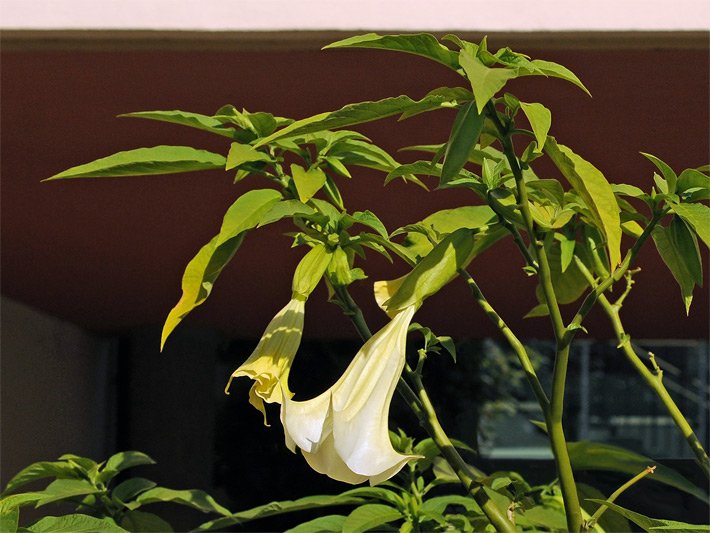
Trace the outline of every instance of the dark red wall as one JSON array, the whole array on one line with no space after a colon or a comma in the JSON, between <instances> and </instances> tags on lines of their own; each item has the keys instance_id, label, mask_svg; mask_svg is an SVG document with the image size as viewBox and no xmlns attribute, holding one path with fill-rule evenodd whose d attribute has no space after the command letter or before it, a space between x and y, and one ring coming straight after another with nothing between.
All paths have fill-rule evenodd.
<instances>
[{"instance_id":1,"label":"dark red wall","mask_svg":"<svg viewBox=\"0 0 710 533\"><path fill-rule=\"evenodd\" d=\"M159 109L182 109L210 114L226 102L253 111L263 110L296 118L340 107L346 103L403 94L420 97L436 86L461 83L457 75L417 57L370 51L186 51L182 50L58 51L6 50L2 55L2 293L93 330L107 331L160 322L179 297L182 269L190 258L217 231L224 211L255 180L233 185L229 174L214 172L158 177L82 180L41 184L40 180L69 167L125 149L162 144L186 144L225 152L228 141L182 127L114 117L121 112ZM591 99L573 86L556 79L529 78L512 82L509 88L525 101L541 101L553 111L552 134L602 169L609 180L649 187L654 169L638 152L652 152L677 169L708 163L708 50L522 50L530 55L558 61L575 71L595 96ZM289 298L291 273L302 250L292 251L285 224L249 236L235 259L218 280L213 296L188 319L188 323L210 325L239 336L258 336L269 319ZM640 257L644 269L623 312L629 330L635 337L708 337L708 291L699 289L690 317L685 319L678 287L649 246ZM379 214L390 230L436 210L474 200L458 191L425 193L414 186L395 183L383 189L381 174L363 171L342 187L351 210L368 207ZM533 290L514 248L504 242L470 268L500 313L525 336L550 336L545 319L518 322L516 318L535 304ZM438 332L482 336L494 333L486 318L476 308L459 281L426 303L418 318ZM448 112L426 114L402 123L390 119L361 129L386 148L445 141L452 116ZM325 290L318 290L309 303L306 326L310 337L340 337L354 334L335 306L324 303ZM391 266L372 255L371 280L396 276L404 271L402 265ZM604 338L611 333L600 314L591 316L590 335ZM375 313L368 285L353 291ZM378 312L372 323L382 323L386 317Z\"/></svg>"}]
</instances>

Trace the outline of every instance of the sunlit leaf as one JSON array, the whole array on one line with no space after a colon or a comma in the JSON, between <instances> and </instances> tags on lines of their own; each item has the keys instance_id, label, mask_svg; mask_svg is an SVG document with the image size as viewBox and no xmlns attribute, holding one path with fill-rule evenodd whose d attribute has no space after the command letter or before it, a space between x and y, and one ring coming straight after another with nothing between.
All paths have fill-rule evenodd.
<instances>
[{"instance_id":1,"label":"sunlit leaf","mask_svg":"<svg viewBox=\"0 0 710 533\"><path fill-rule=\"evenodd\" d=\"M690 204L686 203L674 203L669 205L674 212L680 216L695 232L698 237L704 242L706 246L710 247L710 207L700 203L694 203Z\"/></svg>"},{"instance_id":2,"label":"sunlit leaf","mask_svg":"<svg viewBox=\"0 0 710 533\"><path fill-rule=\"evenodd\" d=\"M155 487L142 493L132 502L127 505L132 510L142 506L154 503L168 502L186 506L207 513L217 513L224 516L233 514L229 510L217 503L212 496L201 490L194 489L182 490L178 490L161 487Z\"/></svg>"},{"instance_id":3,"label":"sunlit leaf","mask_svg":"<svg viewBox=\"0 0 710 533\"><path fill-rule=\"evenodd\" d=\"M77 468L71 464L65 461L44 461L31 464L19 472L9 480L2 494L4 496L16 490L21 486L32 481L45 478L52 477L59 479L79 478L81 476Z\"/></svg>"},{"instance_id":4,"label":"sunlit leaf","mask_svg":"<svg viewBox=\"0 0 710 533\"><path fill-rule=\"evenodd\" d=\"M127 533L127 530L117 525L110 517L98 518L82 514L70 514L62 516L47 516L39 520L26 529L33 533L94 533L98 532L107 533Z\"/></svg>"},{"instance_id":5,"label":"sunlit leaf","mask_svg":"<svg viewBox=\"0 0 710 533\"><path fill-rule=\"evenodd\" d=\"M476 102L472 101L460 108L455 118L446 147L441 174L441 183L445 184L451 181L459 172L467 161L471 149L475 146L483 127L485 116L476 110Z\"/></svg>"},{"instance_id":6,"label":"sunlit leaf","mask_svg":"<svg viewBox=\"0 0 710 533\"><path fill-rule=\"evenodd\" d=\"M293 528L287 530L285 533L341 533L346 516L342 515L326 515L303 523Z\"/></svg>"},{"instance_id":7,"label":"sunlit leaf","mask_svg":"<svg viewBox=\"0 0 710 533\"><path fill-rule=\"evenodd\" d=\"M386 35L382 36L375 33L370 33L344 39L328 45L323 49L336 48L371 48L405 52L425 57L438 62L454 70L458 68L457 54L440 43L433 35L425 33L400 35Z\"/></svg>"},{"instance_id":8,"label":"sunlit leaf","mask_svg":"<svg viewBox=\"0 0 710 533\"><path fill-rule=\"evenodd\" d=\"M532 66L537 69L545 75L562 79L570 82L582 89L586 93L591 96L591 94L577 76L569 69L559 64L549 61L538 59L536 59L531 61Z\"/></svg>"},{"instance_id":9,"label":"sunlit leaf","mask_svg":"<svg viewBox=\"0 0 710 533\"><path fill-rule=\"evenodd\" d=\"M299 196L299 200L304 203L311 199L323 186L326 181L326 176L322 169L314 167L307 170L296 164L291 164L291 173Z\"/></svg>"},{"instance_id":10,"label":"sunlit leaf","mask_svg":"<svg viewBox=\"0 0 710 533\"><path fill-rule=\"evenodd\" d=\"M537 153L542 153L551 125L551 112L543 105L539 103L527 103L521 102L520 105L522 110L526 116L532 128L536 140L537 146L534 151Z\"/></svg>"},{"instance_id":11,"label":"sunlit leaf","mask_svg":"<svg viewBox=\"0 0 710 533\"><path fill-rule=\"evenodd\" d=\"M233 142L227 156L225 170L229 170L240 166L245 163L262 161L265 162L271 161L271 157L267 154L256 149L249 145Z\"/></svg>"},{"instance_id":12,"label":"sunlit leaf","mask_svg":"<svg viewBox=\"0 0 710 533\"><path fill-rule=\"evenodd\" d=\"M148 148L141 148L120 152L94 161L89 163L73 167L42 181L75 178L104 177L134 176L168 174L210 169L224 169L226 161L224 156L203 150L182 146L163 146Z\"/></svg>"},{"instance_id":13,"label":"sunlit leaf","mask_svg":"<svg viewBox=\"0 0 710 533\"><path fill-rule=\"evenodd\" d=\"M676 173L671 168L671 167L657 157L647 153L641 152L641 154L654 164L661 172L667 184L667 191L662 191L673 195L676 192L678 179Z\"/></svg>"},{"instance_id":14,"label":"sunlit leaf","mask_svg":"<svg viewBox=\"0 0 710 533\"><path fill-rule=\"evenodd\" d=\"M608 502L604 500L590 499L589 501L604 505L614 512L618 513L637 525L646 532L663 531L672 531L676 533L694 533L710 531L710 525L692 524L677 521L651 518L639 513L630 510L613 503Z\"/></svg>"},{"instance_id":15,"label":"sunlit leaf","mask_svg":"<svg viewBox=\"0 0 710 533\"><path fill-rule=\"evenodd\" d=\"M99 481L106 483L120 472L126 469L142 465L155 464L155 461L146 454L138 451L126 451L115 454L108 459L102 469L99 475Z\"/></svg>"},{"instance_id":16,"label":"sunlit leaf","mask_svg":"<svg viewBox=\"0 0 710 533\"><path fill-rule=\"evenodd\" d=\"M475 97L476 106L478 113L482 113L487 102L499 91L500 91L509 80L517 77L517 71L506 68L491 68L487 66L476 56L470 53L463 48L459 54L459 62L471 84L473 93Z\"/></svg>"},{"instance_id":17,"label":"sunlit leaf","mask_svg":"<svg viewBox=\"0 0 710 533\"><path fill-rule=\"evenodd\" d=\"M660 256L668 268L680 287L686 313L688 313L693 299L693 292L695 285L695 279L688 264L688 260L682 253L671 229L659 226L654 229L652 236Z\"/></svg>"},{"instance_id":18,"label":"sunlit leaf","mask_svg":"<svg viewBox=\"0 0 710 533\"><path fill-rule=\"evenodd\" d=\"M223 121L211 116L196 113L177 110L171 110L169 111L147 111L127 113L118 115L119 117L140 118L178 124L206 131L227 137L232 138L235 131L233 128L225 126Z\"/></svg>"},{"instance_id":19,"label":"sunlit leaf","mask_svg":"<svg viewBox=\"0 0 710 533\"><path fill-rule=\"evenodd\" d=\"M343 524L342 533L362 533L399 519L403 517L402 513L398 510L392 507L381 504L366 504L356 508L346 519Z\"/></svg>"}]
</instances>

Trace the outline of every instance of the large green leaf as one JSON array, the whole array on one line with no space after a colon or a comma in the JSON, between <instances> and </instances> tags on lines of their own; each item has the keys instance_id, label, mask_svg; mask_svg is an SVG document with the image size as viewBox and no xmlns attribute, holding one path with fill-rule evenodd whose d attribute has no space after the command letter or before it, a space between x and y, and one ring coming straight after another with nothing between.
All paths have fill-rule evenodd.
<instances>
[{"instance_id":1,"label":"large green leaf","mask_svg":"<svg viewBox=\"0 0 710 533\"><path fill-rule=\"evenodd\" d=\"M548 76L562 79L570 82L582 89L586 93L591 96L590 92L573 72L567 68L559 64L545 60L536 59L531 61L530 62L533 68ZM520 73L524 75L529 73Z\"/></svg>"},{"instance_id":2,"label":"large green leaf","mask_svg":"<svg viewBox=\"0 0 710 533\"><path fill-rule=\"evenodd\" d=\"M457 208L449 209L436 212L422 220L420 224L425 227L431 228L435 233L442 237L461 228L466 228L479 231L475 237L474 254L478 255L505 235L507 231L498 222L498 217L489 206L465 206ZM433 245L425 235L415 232L409 232L403 244L415 257L424 257L432 250Z\"/></svg>"},{"instance_id":3,"label":"large green leaf","mask_svg":"<svg viewBox=\"0 0 710 533\"><path fill-rule=\"evenodd\" d=\"M441 174L441 184L445 185L458 175L466 162L482 131L485 115L476 109L476 101L471 101L460 108L455 118L446 147Z\"/></svg>"},{"instance_id":4,"label":"large green leaf","mask_svg":"<svg viewBox=\"0 0 710 533\"><path fill-rule=\"evenodd\" d=\"M303 257L297 266L293 277L292 288L292 292L305 298L311 294L323 276L330 262L333 255L324 244L317 244Z\"/></svg>"},{"instance_id":5,"label":"large green leaf","mask_svg":"<svg viewBox=\"0 0 710 533\"><path fill-rule=\"evenodd\" d=\"M285 533L341 533L342 531L346 516L342 515L326 515L303 523L293 528L287 530Z\"/></svg>"},{"instance_id":6,"label":"large green leaf","mask_svg":"<svg viewBox=\"0 0 710 533\"><path fill-rule=\"evenodd\" d=\"M668 268L680 287L686 313L688 313L692 302L694 289L696 281L694 275L691 271L693 267L688 265L694 261L698 261L696 257L686 256L683 252L683 244L676 241L676 234L670 227L666 228L659 226L654 229L652 236L660 256Z\"/></svg>"},{"instance_id":7,"label":"large green leaf","mask_svg":"<svg viewBox=\"0 0 710 533\"><path fill-rule=\"evenodd\" d=\"M102 469L99 475L99 480L105 483L112 479L115 475L124 470L135 466L155 464L155 461L146 454L138 451L126 451L115 454L108 459Z\"/></svg>"},{"instance_id":8,"label":"large green leaf","mask_svg":"<svg viewBox=\"0 0 710 533\"><path fill-rule=\"evenodd\" d=\"M144 505L163 502L168 502L186 506L207 513L216 513L225 516L232 515L230 511L215 501L213 497L201 490L194 489L178 490L161 487L155 487L141 493L133 502L127 502L127 508L134 510Z\"/></svg>"},{"instance_id":9,"label":"large green leaf","mask_svg":"<svg viewBox=\"0 0 710 533\"><path fill-rule=\"evenodd\" d=\"M521 102L520 105L530 124L536 139L537 146L534 151L537 153L542 153L551 125L551 112L543 105L539 103L527 103Z\"/></svg>"},{"instance_id":10,"label":"large green leaf","mask_svg":"<svg viewBox=\"0 0 710 533\"><path fill-rule=\"evenodd\" d=\"M582 483L576 483L576 486L580 501L581 506L586 513L590 516L600 508L598 504L589 500L593 499L600 500L605 500L606 496L598 489L590 485ZM597 526L607 532L626 532L631 531L631 527L627 519L617 513L605 513L598 519Z\"/></svg>"},{"instance_id":11,"label":"large green leaf","mask_svg":"<svg viewBox=\"0 0 710 533\"><path fill-rule=\"evenodd\" d=\"M118 115L119 117L140 118L165 122L177 124L195 128L227 137L232 138L235 130L224 125L224 121L217 119L213 117L196 113L177 110L172 110L168 111L151 111L135 112Z\"/></svg>"},{"instance_id":12,"label":"large green leaf","mask_svg":"<svg viewBox=\"0 0 710 533\"><path fill-rule=\"evenodd\" d=\"M140 477L134 477L125 480L116 486L111 492L112 499L123 504L125 504L136 497L139 494L157 486L156 482Z\"/></svg>"},{"instance_id":13,"label":"large green leaf","mask_svg":"<svg viewBox=\"0 0 710 533\"><path fill-rule=\"evenodd\" d=\"M612 471L635 475L644 470L647 466L656 464L656 471L646 479L668 485L687 493L703 501L707 501L708 496L706 492L692 483L676 471L658 463L652 459L620 447L607 444L583 441L567 443L571 462L574 470L599 470Z\"/></svg>"},{"instance_id":14,"label":"large green leaf","mask_svg":"<svg viewBox=\"0 0 710 533\"><path fill-rule=\"evenodd\" d=\"M396 292L384 305L388 311L396 311L414 305L418 305L428 297L434 294L456 277L458 268L463 268L470 262L474 248L474 235L475 231L467 228L461 228L448 235L431 250L414 268L406 277Z\"/></svg>"},{"instance_id":15,"label":"large green leaf","mask_svg":"<svg viewBox=\"0 0 710 533\"><path fill-rule=\"evenodd\" d=\"M170 524L157 515L137 510L133 510L124 514L121 521L121 526L132 532L149 533L164 533L173 531Z\"/></svg>"},{"instance_id":16,"label":"large green leaf","mask_svg":"<svg viewBox=\"0 0 710 533\"><path fill-rule=\"evenodd\" d=\"M344 39L325 46L324 49L335 48L370 48L404 52L422 56L438 62L454 70L458 70L457 54L439 42L433 35L425 33L400 35L386 35L382 36L375 33L370 33Z\"/></svg>"},{"instance_id":17,"label":"large green leaf","mask_svg":"<svg viewBox=\"0 0 710 533\"><path fill-rule=\"evenodd\" d=\"M304 497L296 500L276 501L247 510L238 512L231 515L201 524L195 531L208 531L227 528L232 525L239 524L258 519L281 514L338 505L359 505L367 501L362 498L350 495L350 491L337 495L317 495Z\"/></svg>"},{"instance_id":18,"label":"large green leaf","mask_svg":"<svg viewBox=\"0 0 710 533\"><path fill-rule=\"evenodd\" d=\"M684 200L689 202L693 201L710 200L710 177L696 169L684 169L678 177L677 188L677 192L683 196Z\"/></svg>"},{"instance_id":19,"label":"large green leaf","mask_svg":"<svg viewBox=\"0 0 710 533\"><path fill-rule=\"evenodd\" d=\"M209 169L224 169L226 161L224 156L207 151L183 146L168 146L163 145L149 148L141 148L120 152L94 161L89 163L73 167L42 181L75 178L104 177L134 176L147 175L168 174Z\"/></svg>"},{"instance_id":20,"label":"large green leaf","mask_svg":"<svg viewBox=\"0 0 710 533\"><path fill-rule=\"evenodd\" d=\"M665 531L672 531L676 533L694 533L710 531L710 525L705 525L691 524L677 521L651 518L636 512L630 510L613 503L608 502L604 500L590 499L588 500L606 506L611 510L618 513L637 525L646 532Z\"/></svg>"},{"instance_id":21,"label":"large green leaf","mask_svg":"<svg viewBox=\"0 0 710 533\"><path fill-rule=\"evenodd\" d=\"M342 533L362 533L366 531L371 530L388 523L399 519L403 517L402 513L398 510L392 507L381 504L367 504L358 507L347 517L343 524Z\"/></svg>"},{"instance_id":22,"label":"large green leaf","mask_svg":"<svg viewBox=\"0 0 710 533\"><path fill-rule=\"evenodd\" d=\"M2 494L4 496L25 484L38 479L53 477L60 479L79 478L80 475L76 467L65 461L43 461L34 463L26 467L11 478Z\"/></svg>"},{"instance_id":23,"label":"large green leaf","mask_svg":"<svg viewBox=\"0 0 710 533\"><path fill-rule=\"evenodd\" d=\"M562 246L549 246L547 251L553 287L558 303L563 304L568 304L574 302L582 296L588 287L588 282L575 263L573 262L568 263L567 268L563 270L562 257ZM544 293L539 284L535 291L539 302L545 303Z\"/></svg>"},{"instance_id":24,"label":"large green leaf","mask_svg":"<svg viewBox=\"0 0 710 533\"><path fill-rule=\"evenodd\" d=\"M110 517L98 518L81 514L71 514L62 516L48 516L41 519L26 529L33 533L94 533L98 532L105 533L127 533L127 530L119 526Z\"/></svg>"},{"instance_id":25,"label":"large green leaf","mask_svg":"<svg viewBox=\"0 0 710 533\"><path fill-rule=\"evenodd\" d=\"M88 481L81 479L58 479L50 483L42 492L42 497L37 502L36 506L39 507L53 502L90 494L95 494L102 491Z\"/></svg>"},{"instance_id":26,"label":"large green leaf","mask_svg":"<svg viewBox=\"0 0 710 533\"><path fill-rule=\"evenodd\" d=\"M225 170L229 170L238 167L243 164L253 162L266 162L271 161L271 157L265 153L257 150L249 145L235 142L231 144L226 161Z\"/></svg>"},{"instance_id":27,"label":"large green leaf","mask_svg":"<svg viewBox=\"0 0 710 533\"><path fill-rule=\"evenodd\" d=\"M391 97L376 101L367 101L347 105L336 111L321 113L317 115L296 121L289 125L258 141L254 146L259 147L280 139L368 122L404 113L411 113L427 111L456 105L461 94L460 89L452 89L440 88L437 93L432 92L420 100L416 101L405 95Z\"/></svg>"},{"instance_id":28,"label":"large green leaf","mask_svg":"<svg viewBox=\"0 0 710 533\"><path fill-rule=\"evenodd\" d=\"M620 216L620 209L612 188L604 176L597 168L564 145L558 145L553 137L548 137L545 147L546 152L558 168L585 203L591 214L597 227L604 237L608 251L611 265L613 269L620 263L621 257L620 247L622 234Z\"/></svg>"},{"instance_id":29,"label":"large green leaf","mask_svg":"<svg viewBox=\"0 0 710 533\"><path fill-rule=\"evenodd\" d=\"M710 207L700 203L672 203L670 206L674 212L680 216L695 232L700 239L704 242L706 246L710 247Z\"/></svg>"},{"instance_id":30,"label":"large green leaf","mask_svg":"<svg viewBox=\"0 0 710 533\"><path fill-rule=\"evenodd\" d=\"M7 509L4 509L0 503L0 530L4 533L16 533L17 531L19 519L19 507L15 507Z\"/></svg>"},{"instance_id":31,"label":"large green leaf","mask_svg":"<svg viewBox=\"0 0 710 533\"><path fill-rule=\"evenodd\" d=\"M450 495L437 496L424 501L421 508L424 511L439 514L443 514L448 506L454 505L463 507L468 511L477 514L482 514L481 508L473 498L465 496L453 494L449 494Z\"/></svg>"},{"instance_id":32,"label":"large green leaf","mask_svg":"<svg viewBox=\"0 0 710 533\"><path fill-rule=\"evenodd\" d=\"M296 164L291 164L291 173L299 196L299 200L304 203L309 201L326 183L326 174L318 167L314 167L307 170Z\"/></svg>"},{"instance_id":33,"label":"large green leaf","mask_svg":"<svg viewBox=\"0 0 710 533\"><path fill-rule=\"evenodd\" d=\"M281 197L280 192L270 189L261 189L247 192L235 201L225 214L219 233L203 246L188 264L182 277L182 297L168 315L164 324L161 339L161 351L168 336L190 311L204 302L210 294L215 281L223 269L233 256L244 237L244 232L257 226L261 219Z\"/></svg>"},{"instance_id":34,"label":"large green leaf","mask_svg":"<svg viewBox=\"0 0 710 533\"><path fill-rule=\"evenodd\" d=\"M475 55L468 50L462 49L459 54L459 62L471 84L475 100L478 113L482 113L487 102L499 91L500 91L509 80L517 77L517 70L506 68L491 68L487 66Z\"/></svg>"}]
</instances>

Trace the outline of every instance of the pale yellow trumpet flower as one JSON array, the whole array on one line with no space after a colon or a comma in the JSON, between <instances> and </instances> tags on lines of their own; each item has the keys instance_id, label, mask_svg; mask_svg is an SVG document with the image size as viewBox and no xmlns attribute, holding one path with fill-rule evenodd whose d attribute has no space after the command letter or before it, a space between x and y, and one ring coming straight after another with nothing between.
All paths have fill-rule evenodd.
<instances>
[{"instance_id":1,"label":"pale yellow trumpet flower","mask_svg":"<svg viewBox=\"0 0 710 533\"><path fill-rule=\"evenodd\" d=\"M409 461L419 456L401 454L394 449L389 439L388 426L389 406L405 363L406 335L416 307L412 306L400 311L389 323L366 342L337 382L326 392L308 401L292 401L289 394L284 394L281 415L287 445L292 452L300 448L306 460L313 469L334 479L353 484L368 481L374 485L392 477Z\"/></svg>"}]
</instances>

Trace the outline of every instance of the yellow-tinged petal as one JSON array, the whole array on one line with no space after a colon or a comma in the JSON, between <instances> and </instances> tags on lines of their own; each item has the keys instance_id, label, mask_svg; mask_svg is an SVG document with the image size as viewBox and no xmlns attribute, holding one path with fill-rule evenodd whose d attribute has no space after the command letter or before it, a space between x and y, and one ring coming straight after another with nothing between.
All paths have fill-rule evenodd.
<instances>
[{"instance_id":1,"label":"yellow-tinged petal","mask_svg":"<svg viewBox=\"0 0 710 533\"><path fill-rule=\"evenodd\" d=\"M419 456L401 454L393 448L389 438L388 425L389 406L405 362L406 336L415 308L411 306L400 311L389 323L366 342L337 382L327 391L311 400L300 402L285 397L282 405L281 418L284 427L287 446L293 451L299 446L311 468L334 479L351 483L360 483L368 479L372 485L385 480L397 473L405 464Z\"/></svg>"},{"instance_id":2,"label":"yellow-tinged petal","mask_svg":"<svg viewBox=\"0 0 710 533\"><path fill-rule=\"evenodd\" d=\"M393 280L383 280L374 282L374 297L379 307L386 312L389 317L392 318L397 314L397 311L388 312L384 304L390 299L403 283L407 275L401 277Z\"/></svg>"},{"instance_id":3,"label":"yellow-tinged petal","mask_svg":"<svg viewBox=\"0 0 710 533\"><path fill-rule=\"evenodd\" d=\"M257 346L247 360L231 374L225 390L227 394L233 378L245 376L255 381L249 392L249 402L264 415L264 423L267 424L264 402L271 403L282 403L284 397L292 396L287 382L292 363L300 344L303 329L305 306L305 298L296 295L269 323Z\"/></svg>"}]
</instances>

